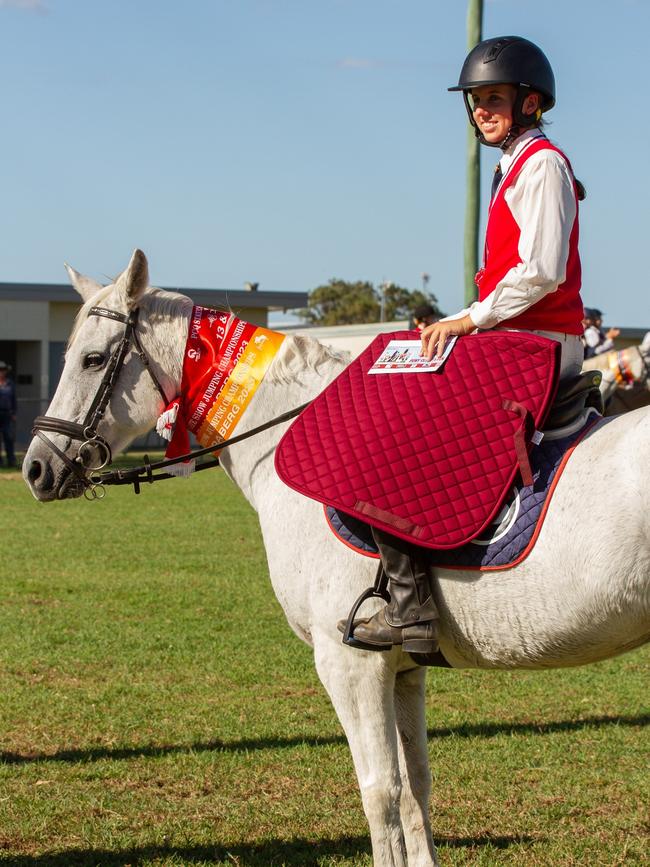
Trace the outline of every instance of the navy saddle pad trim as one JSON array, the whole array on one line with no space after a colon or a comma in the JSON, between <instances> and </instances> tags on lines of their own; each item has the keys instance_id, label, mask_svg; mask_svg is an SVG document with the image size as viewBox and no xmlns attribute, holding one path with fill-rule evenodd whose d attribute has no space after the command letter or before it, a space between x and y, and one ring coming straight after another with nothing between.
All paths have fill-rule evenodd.
<instances>
[{"instance_id":1,"label":"navy saddle pad trim","mask_svg":"<svg viewBox=\"0 0 650 867\"><path fill-rule=\"evenodd\" d=\"M450 550L430 550L433 564L440 567L474 570L502 569L512 567L523 559L522 555L534 539L538 523L552 491L553 483L563 467L563 460L567 454L594 425L589 423L576 432L555 440L544 440L532 450L530 458L533 475L533 485L515 486L506 500L506 504L491 526L476 539L458 548ZM362 521L330 506L325 506L325 513L331 529L346 545L365 556L378 557L378 551L374 542L370 526Z\"/></svg>"}]
</instances>

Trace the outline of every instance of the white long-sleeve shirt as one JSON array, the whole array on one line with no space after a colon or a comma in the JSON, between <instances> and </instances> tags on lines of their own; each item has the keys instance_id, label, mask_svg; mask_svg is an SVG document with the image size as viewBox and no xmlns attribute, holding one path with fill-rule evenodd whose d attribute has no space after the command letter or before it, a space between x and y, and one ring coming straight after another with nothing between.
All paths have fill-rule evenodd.
<instances>
[{"instance_id":1,"label":"white long-sleeve shirt","mask_svg":"<svg viewBox=\"0 0 650 867\"><path fill-rule=\"evenodd\" d=\"M521 313L558 287L566 278L566 269L569 253L569 241L576 214L576 206L573 178L568 164L556 151L543 149L527 159L514 182L505 192L505 199L520 230L518 250L521 261L507 272L487 298L450 318L457 318L467 313L478 328L485 329L507 324L507 320ZM502 157L500 163L504 181L510 168L529 145L544 134L537 129L524 132Z\"/></svg>"},{"instance_id":2,"label":"white long-sleeve shirt","mask_svg":"<svg viewBox=\"0 0 650 867\"><path fill-rule=\"evenodd\" d=\"M613 350L615 346L614 341L606 336L605 332L595 326L589 326L584 333L584 340L588 350L587 357L591 357L597 355Z\"/></svg>"}]
</instances>

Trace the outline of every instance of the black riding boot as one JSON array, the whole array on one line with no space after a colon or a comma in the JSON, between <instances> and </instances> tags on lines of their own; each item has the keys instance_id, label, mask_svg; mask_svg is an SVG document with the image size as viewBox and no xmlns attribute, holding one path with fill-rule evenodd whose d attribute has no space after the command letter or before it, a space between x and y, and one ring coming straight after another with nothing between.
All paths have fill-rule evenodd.
<instances>
[{"instance_id":1,"label":"black riding boot","mask_svg":"<svg viewBox=\"0 0 650 867\"><path fill-rule=\"evenodd\" d=\"M383 568L388 578L388 586L391 599L385 607L372 617L356 620L351 631L355 642L368 649L389 650L395 645L401 645L405 651L416 653L433 653L438 650L438 612L432 597L429 576L429 567L425 551L385 532L372 527L373 537L379 549ZM346 621L341 621L338 625L339 631L345 631Z\"/></svg>"}]
</instances>

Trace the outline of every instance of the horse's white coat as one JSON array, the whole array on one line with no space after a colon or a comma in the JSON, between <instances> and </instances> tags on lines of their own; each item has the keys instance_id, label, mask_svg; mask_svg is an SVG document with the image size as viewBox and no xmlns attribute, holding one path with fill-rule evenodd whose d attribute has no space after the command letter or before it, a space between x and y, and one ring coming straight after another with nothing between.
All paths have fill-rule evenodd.
<instances>
[{"instance_id":1,"label":"horse's white coat","mask_svg":"<svg viewBox=\"0 0 650 867\"><path fill-rule=\"evenodd\" d=\"M560 481L534 552L516 569L491 573L440 572L435 591L442 618L441 648L454 666L536 669L589 663L635 647L650 639L650 408L602 422L577 448ZM344 647L335 625L374 578L374 563L337 542L326 527L320 505L286 488L274 473L273 452L285 424L222 452L222 465L258 512L273 588L295 633L313 646L316 666L347 734L357 772L377 867L429 867L437 863L427 814L430 789L424 709L425 672L397 648L389 653L368 653ZM137 250L126 272L112 286L96 295L75 271L70 274L85 300L60 384L48 414L76 421L84 416L102 372L82 369L85 354L112 348L124 328L118 323L85 315L91 302L122 311L139 303L142 342L170 396L179 389L182 355L191 305L187 299L147 290L146 258ZM315 396L341 371L348 359L307 338L288 337L237 432L257 425ZM162 403L138 359L131 355L124 368L102 432L116 449L154 424ZM60 460L35 438L25 458L23 473L35 496L42 501L81 493ZM58 445L73 455L77 449L62 436L54 435Z\"/></svg>"}]
</instances>

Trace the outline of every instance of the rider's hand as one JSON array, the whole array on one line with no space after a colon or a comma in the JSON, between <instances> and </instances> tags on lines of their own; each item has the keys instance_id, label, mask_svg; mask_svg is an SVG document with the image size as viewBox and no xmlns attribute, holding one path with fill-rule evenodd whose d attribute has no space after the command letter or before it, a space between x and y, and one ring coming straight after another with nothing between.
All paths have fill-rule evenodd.
<instances>
[{"instance_id":1,"label":"rider's hand","mask_svg":"<svg viewBox=\"0 0 650 867\"><path fill-rule=\"evenodd\" d=\"M466 335L477 329L469 314L461 318L435 322L425 328L422 332L422 354L430 360L436 355L441 356L444 350L445 342L449 336L457 335L459 336Z\"/></svg>"}]
</instances>

